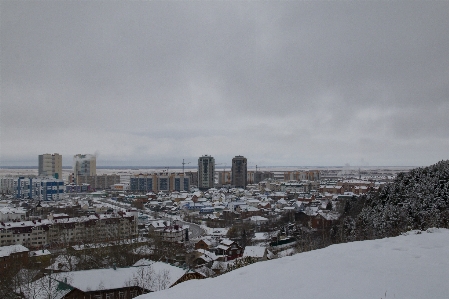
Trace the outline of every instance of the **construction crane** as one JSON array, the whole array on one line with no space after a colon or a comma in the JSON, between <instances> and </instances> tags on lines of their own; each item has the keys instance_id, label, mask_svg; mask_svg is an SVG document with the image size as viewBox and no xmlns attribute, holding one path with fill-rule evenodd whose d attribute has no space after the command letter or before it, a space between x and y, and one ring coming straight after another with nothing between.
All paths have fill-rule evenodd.
<instances>
[{"instance_id":1,"label":"construction crane","mask_svg":"<svg viewBox=\"0 0 449 299\"><path fill-rule=\"evenodd\" d=\"M192 162L185 162L183 158L182 167L183 173L184 175L184 166L189 164Z\"/></svg>"}]
</instances>

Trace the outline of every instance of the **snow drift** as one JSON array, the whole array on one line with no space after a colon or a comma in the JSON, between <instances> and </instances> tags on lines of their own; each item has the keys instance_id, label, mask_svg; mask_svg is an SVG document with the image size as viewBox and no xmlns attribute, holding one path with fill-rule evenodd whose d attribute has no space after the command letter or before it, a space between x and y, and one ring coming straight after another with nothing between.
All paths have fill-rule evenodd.
<instances>
[{"instance_id":1,"label":"snow drift","mask_svg":"<svg viewBox=\"0 0 449 299\"><path fill-rule=\"evenodd\" d=\"M211 279L189 281L163 291L142 295L136 298L193 299L204 297L218 299L241 298L253 299L272 298L292 299L305 298L431 298L449 298L449 229L430 229L424 232L413 231L401 236L376 240L347 243L335 245L322 249L264 262L260 262Z\"/></svg>"}]
</instances>

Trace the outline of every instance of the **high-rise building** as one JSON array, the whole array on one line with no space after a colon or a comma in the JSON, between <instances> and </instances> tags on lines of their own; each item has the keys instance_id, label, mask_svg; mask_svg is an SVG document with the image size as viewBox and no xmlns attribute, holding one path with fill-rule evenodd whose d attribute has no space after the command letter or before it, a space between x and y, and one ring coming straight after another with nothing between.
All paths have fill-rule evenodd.
<instances>
[{"instance_id":1,"label":"high-rise building","mask_svg":"<svg viewBox=\"0 0 449 299\"><path fill-rule=\"evenodd\" d=\"M208 155L204 155L204 156L198 158L198 188L201 190L206 190L214 187L215 177L215 160L212 156Z\"/></svg>"},{"instance_id":2,"label":"high-rise building","mask_svg":"<svg viewBox=\"0 0 449 299\"><path fill-rule=\"evenodd\" d=\"M75 179L75 183L78 183L76 179L80 176L95 176L96 174L96 157L95 155L85 154L78 154L74 156L73 161L73 171Z\"/></svg>"},{"instance_id":3,"label":"high-rise building","mask_svg":"<svg viewBox=\"0 0 449 299\"><path fill-rule=\"evenodd\" d=\"M244 188L246 187L247 183L247 160L245 157L241 156L235 156L232 160L232 177L231 175L232 180L231 185L235 187Z\"/></svg>"},{"instance_id":4,"label":"high-rise building","mask_svg":"<svg viewBox=\"0 0 449 299\"><path fill-rule=\"evenodd\" d=\"M38 156L38 175L41 176L50 176L55 178L58 179L62 178L62 156L56 153L54 154L43 154Z\"/></svg>"}]
</instances>

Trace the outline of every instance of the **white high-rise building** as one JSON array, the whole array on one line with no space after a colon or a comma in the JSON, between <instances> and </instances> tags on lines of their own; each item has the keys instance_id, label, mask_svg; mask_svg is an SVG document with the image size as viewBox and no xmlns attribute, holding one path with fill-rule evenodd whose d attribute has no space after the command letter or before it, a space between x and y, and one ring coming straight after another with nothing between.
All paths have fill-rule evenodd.
<instances>
[{"instance_id":1,"label":"white high-rise building","mask_svg":"<svg viewBox=\"0 0 449 299\"><path fill-rule=\"evenodd\" d=\"M95 155L87 154L78 154L74 156L73 161L73 171L76 182L79 176L95 176L96 174L96 157Z\"/></svg>"},{"instance_id":2,"label":"white high-rise building","mask_svg":"<svg viewBox=\"0 0 449 299\"><path fill-rule=\"evenodd\" d=\"M212 156L208 155L204 155L204 156L198 158L198 188L202 190L213 188L214 188L215 176L215 160Z\"/></svg>"},{"instance_id":3,"label":"white high-rise building","mask_svg":"<svg viewBox=\"0 0 449 299\"><path fill-rule=\"evenodd\" d=\"M53 154L45 154L39 155L38 160L38 175L41 176L49 176L53 177L57 179L61 179L62 177L62 156L57 153Z\"/></svg>"}]
</instances>

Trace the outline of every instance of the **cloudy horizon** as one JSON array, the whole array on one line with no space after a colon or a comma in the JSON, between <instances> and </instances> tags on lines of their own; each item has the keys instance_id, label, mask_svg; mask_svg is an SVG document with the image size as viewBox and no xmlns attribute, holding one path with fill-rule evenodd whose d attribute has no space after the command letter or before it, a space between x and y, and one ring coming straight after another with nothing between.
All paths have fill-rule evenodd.
<instances>
[{"instance_id":1,"label":"cloudy horizon","mask_svg":"<svg viewBox=\"0 0 449 299\"><path fill-rule=\"evenodd\" d=\"M247 157L250 166L335 166L349 164L355 166L426 166L449 158L449 33L449 1L376 1L370 2L334 1L236 2L194 1L129 1L117 2L95 1L0 1L0 166L37 165L39 153L60 153L63 157L63 165L71 165L74 154L96 154L98 166L181 165L182 159L195 165L198 157L206 154L214 156L217 163L230 165L233 157L239 154Z\"/></svg>"}]
</instances>

